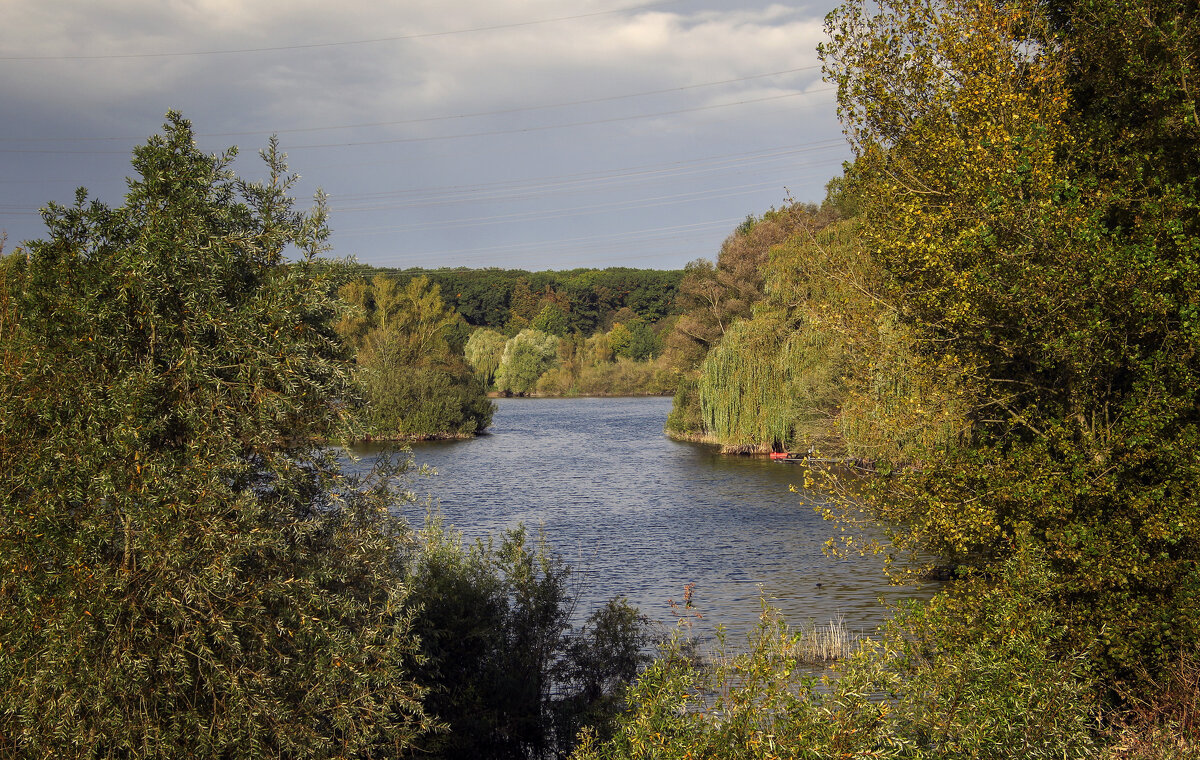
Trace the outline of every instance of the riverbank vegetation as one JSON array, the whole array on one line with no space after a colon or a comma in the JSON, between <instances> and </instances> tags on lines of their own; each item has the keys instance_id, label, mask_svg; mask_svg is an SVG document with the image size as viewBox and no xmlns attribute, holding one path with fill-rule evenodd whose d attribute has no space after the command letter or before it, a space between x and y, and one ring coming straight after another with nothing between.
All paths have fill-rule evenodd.
<instances>
[{"instance_id":1,"label":"riverbank vegetation","mask_svg":"<svg viewBox=\"0 0 1200 760\"><path fill-rule=\"evenodd\" d=\"M823 56L856 157L820 207L795 203L746 220L710 262L617 295L603 291L631 270L539 276L456 272L373 277L319 261L327 236L322 205L297 213L286 193L291 180L273 143L266 152L269 180L247 183L195 148L189 124L173 113L164 133L138 148L125 205L114 209L86 198L46 210L48 235L0 261L0 754L16 757L440 757L731 758L1193 757L1200 751L1200 223L1199 14L1193 2L1059 2L851 0L830 16ZM929 603L906 608L822 680L803 664L797 634L768 609L751 641L700 664L683 637L668 641L648 664L646 621L617 599L575 628L563 564L520 531L471 547L433 523L416 532L395 516L399 471L384 469L364 482L345 477L327 446L364 428L386 436L410 426L476 432L486 426L485 387L529 395L621 384L676 388L670 430L745 450L812 450L873 463L873 475L850 485L815 466L804 472L836 529L832 551L881 550L899 578L934 558L956 579Z\"/></svg>"},{"instance_id":2,"label":"riverbank vegetation","mask_svg":"<svg viewBox=\"0 0 1200 760\"><path fill-rule=\"evenodd\" d=\"M380 270L358 266L353 279L338 292L355 310L339 323L339 331L357 353L368 397L372 436L384 438L456 437L483 431L491 419L481 393L524 396L617 395L671 395L678 381L676 362L664 355L664 336L675 322L675 295L683 272L625 269L533 273L516 270ZM410 335L413 330L440 338L436 345ZM474 378L464 368L464 362L474 369ZM422 297L436 302L422 306Z\"/></svg>"},{"instance_id":3,"label":"riverbank vegetation","mask_svg":"<svg viewBox=\"0 0 1200 760\"><path fill-rule=\"evenodd\" d=\"M360 434L364 371L403 373L424 357L452 354L454 316L428 282L378 283L380 314L366 325L335 293L347 280L338 263L320 259L327 235L321 198L311 212L297 211L286 192L293 181L273 140L265 154L269 180L246 183L227 169L233 153L213 157L197 151L189 122L171 112L163 133L136 149L125 205L113 209L80 193L72 208L51 204L45 214L48 235L0 258L0 662L0 758L212 758L559 757L570 751L583 724L605 734L652 642L647 620L617 597L575 625L576 602L563 562L519 528L491 543L468 546L434 522L416 531L398 515L408 487L406 460L387 458L364 480L345 475L330 443ZM357 368L344 335L362 340Z\"/></svg>"},{"instance_id":4,"label":"riverbank vegetation","mask_svg":"<svg viewBox=\"0 0 1200 760\"><path fill-rule=\"evenodd\" d=\"M1092 756L1138 745L1147 756L1184 757L1197 752L1195 671L1199 656L1200 474L1196 457L1200 387L1195 313L1200 285L1200 124L1196 117L1197 70L1190 62L1200 42L1196 8L1163 3L938 3L893 0L876 6L850 1L829 17L824 58L857 159L832 186L824 208L837 217L819 230L798 234L771 249L754 306L707 346L693 385L681 387L669 427L740 450L815 450L834 458L868 460L877 474L849 488L831 473L812 468L805 476L830 494L825 514L844 528L834 548L885 547L895 572L920 571L919 557L936 557L959 579L922 614L968 641L988 641L991 654L946 641L918 618L901 618L903 633L922 648L900 651L904 682L878 691L905 706L909 688L926 683L921 709L936 709L938 691L921 674L926 667L1006 673L1000 680L961 685L960 717L945 713L938 731L907 715L918 734L877 715L874 751L900 757L993 756L950 729L961 716L976 731L1003 724L1027 726L1067 696L1083 711L1038 740L1056 756ZM748 754L775 729L729 737L719 724L688 716L682 729L733 742ZM817 695L807 702L829 721L856 720L857 710ZM1047 621L1034 650L1022 650L1023 625ZM1023 612L1004 625L992 610L1011 603ZM884 525L888 542L873 542L857 527ZM1020 756L1036 756L1028 736L1019 738ZM875 679L893 655L866 665ZM1121 733L1122 728L1160 738L1148 743Z\"/></svg>"}]
</instances>

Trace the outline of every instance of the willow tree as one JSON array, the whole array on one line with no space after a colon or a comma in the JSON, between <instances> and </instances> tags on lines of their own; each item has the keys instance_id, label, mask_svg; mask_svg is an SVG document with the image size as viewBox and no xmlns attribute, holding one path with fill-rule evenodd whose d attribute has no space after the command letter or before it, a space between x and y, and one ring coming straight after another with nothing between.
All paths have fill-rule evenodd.
<instances>
[{"instance_id":1,"label":"willow tree","mask_svg":"<svg viewBox=\"0 0 1200 760\"><path fill-rule=\"evenodd\" d=\"M905 294L897 315L925 361L952 369L972 386L972 439L921 470L894 480L882 514L896 523L895 540L947 555L964 567L992 568L1019 545L1045 554L1056 605L1080 647L1098 641L1113 679L1161 671L1174 653L1200 642L1200 411L1200 335L1195 328L1200 288L1200 186L1200 126L1195 117L1200 73L1191 63L1200 35L1195 3L1138 2L992 3L975 0L885 0L876 6L852 1L829 17L830 43L823 47L828 76L839 85L839 111L858 158L854 174L868 248Z\"/></svg>"},{"instance_id":2,"label":"willow tree","mask_svg":"<svg viewBox=\"0 0 1200 760\"><path fill-rule=\"evenodd\" d=\"M496 372L499 368L506 340L503 334L487 328L479 328L473 332L464 347L465 358L472 366L484 381L485 386L489 387L493 384Z\"/></svg>"},{"instance_id":3,"label":"willow tree","mask_svg":"<svg viewBox=\"0 0 1200 760\"><path fill-rule=\"evenodd\" d=\"M944 366L929 364L915 350L910 331L898 321L894 287L882 267L867 252L860 221L851 219L835 222L819 230L796 235L774 248L763 269L765 294L751 319L735 322L704 361L697 386L704 432L731 449L769 450L814 448L829 455L867 461L881 468L927 461L960 440L968 427L961 398L968 385Z\"/></svg>"},{"instance_id":4,"label":"willow tree","mask_svg":"<svg viewBox=\"0 0 1200 760\"><path fill-rule=\"evenodd\" d=\"M796 407L798 441L832 454L870 462L879 467L928 461L961 440L968 427L961 398L968 387L956 373L925 361L915 349L910 332L896 317L903 300L886 272L868 251L860 219L838 221L810 235L799 235L774 249L766 270L766 297L759 312L785 320L792 326L781 346L793 376L787 389Z\"/></svg>"},{"instance_id":5,"label":"willow tree","mask_svg":"<svg viewBox=\"0 0 1200 760\"><path fill-rule=\"evenodd\" d=\"M499 367L495 375L496 388L502 392L524 395L534 389L539 378L557 362L559 338L533 329L524 329L506 342Z\"/></svg>"},{"instance_id":6,"label":"willow tree","mask_svg":"<svg viewBox=\"0 0 1200 760\"><path fill-rule=\"evenodd\" d=\"M787 371L779 362L780 326L763 320L742 320L733 323L726 331L724 339L709 352L701 368L699 391L704 424L727 449L748 450L780 450L791 441L794 419L785 390Z\"/></svg>"},{"instance_id":7,"label":"willow tree","mask_svg":"<svg viewBox=\"0 0 1200 760\"><path fill-rule=\"evenodd\" d=\"M323 757L393 753L408 745L425 721L410 675L414 649L398 557L408 533L379 498L366 498L342 479L324 441L336 439L355 400L348 359L331 325L339 311L330 269L318 261L327 233L321 204L312 213L297 212L286 193L292 182L273 141L264 155L271 175L265 184L245 183L227 169L234 152L215 157L197 151L189 123L172 112L164 133L135 149L125 205L113 209L79 192L74 207L48 206L46 239L29 243L3 263L0 400L0 748L15 757ZM287 248L299 249L299 261L285 261Z\"/></svg>"}]
</instances>

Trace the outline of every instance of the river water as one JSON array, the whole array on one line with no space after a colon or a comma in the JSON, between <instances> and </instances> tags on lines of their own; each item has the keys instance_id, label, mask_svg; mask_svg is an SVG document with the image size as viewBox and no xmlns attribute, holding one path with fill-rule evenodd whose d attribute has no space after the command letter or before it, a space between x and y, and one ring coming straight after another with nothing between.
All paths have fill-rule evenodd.
<instances>
[{"instance_id":1,"label":"river water","mask_svg":"<svg viewBox=\"0 0 1200 760\"><path fill-rule=\"evenodd\" d=\"M720 456L711 446L670 441L661 432L672 402L669 398L578 398L570 399L499 399L490 433L471 440L414 445L415 461L435 467L437 475L414 479L412 491L431 497L446 521L470 539L495 535L519 524L543 529L551 546L573 566L572 583L581 595L580 610L592 610L610 596L623 595L655 620L673 622L669 599L681 600L686 584L694 584L695 607L705 616L701 629L722 623L736 636L754 626L760 611L760 589L794 624L823 623L839 616L852 631L872 631L888 614L882 603L929 595L932 591L888 586L879 557L832 559L821 548L834 529L814 511L810 494L790 492L789 485L802 486L802 470L796 465L761 458ZM367 444L356 449L362 467L369 464L381 449ZM412 504L409 517L415 524L424 519L425 506Z\"/></svg>"}]
</instances>

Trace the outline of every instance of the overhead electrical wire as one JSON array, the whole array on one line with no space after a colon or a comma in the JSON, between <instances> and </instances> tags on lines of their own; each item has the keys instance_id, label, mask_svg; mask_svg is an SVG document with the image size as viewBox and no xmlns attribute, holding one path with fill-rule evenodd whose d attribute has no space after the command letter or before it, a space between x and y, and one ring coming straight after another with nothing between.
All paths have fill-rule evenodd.
<instances>
[{"instance_id":1,"label":"overhead electrical wire","mask_svg":"<svg viewBox=\"0 0 1200 760\"><path fill-rule=\"evenodd\" d=\"M683 253L691 259L698 258L691 246L681 245L694 241L711 241L713 232L727 232L743 220L742 218L727 218L694 225L683 225L571 240L548 240L529 243L515 243L489 247L430 251L422 250L377 259L376 266L402 266L402 260L409 259L425 261L436 260L440 266L494 266L496 257L519 253L527 260L552 258L556 269L573 268L586 265L584 257L628 249L635 244L639 252L623 256L606 256L605 261L633 260L646 261L650 259L676 258ZM670 249L657 255L650 255L648 251ZM514 266L512 259L505 259L505 266ZM566 252L562 246L570 244L570 249Z\"/></svg>"},{"instance_id":2,"label":"overhead electrical wire","mask_svg":"<svg viewBox=\"0 0 1200 760\"><path fill-rule=\"evenodd\" d=\"M782 146L742 153L726 154L660 164L645 165L563 175L544 176L518 180L506 180L468 185L455 185L436 187L423 187L339 196L333 202L378 200L414 196L418 199L405 207L500 200L520 200L543 197L552 191L557 197L565 192L575 192L599 187L605 189L628 186L632 182L648 181L710 173L731 169L742 169L755 164L803 154L845 149L845 142L841 139L832 139L802 145Z\"/></svg>"},{"instance_id":3,"label":"overhead electrical wire","mask_svg":"<svg viewBox=\"0 0 1200 760\"><path fill-rule=\"evenodd\" d=\"M773 187L783 188L777 182L764 182L732 188L721 188L711 191L695 192L649 198L639 198L558 209L548 211L538 210L486 216L476 216L466 220L455 219L424 222L409 225L391 226L382 229L397 232L412 232L442 229L489 226L519 222L537 221L538 222L628 210L654 208L693 202L748 195ZM387 206L370 209L351 209L333 208L334 212L387 210ZM377 228L362 228L368 230Z\"/></svg>"},{"instance_id":4,"label":"overhead electrical wire","mask_svg":"<svg viewBox=\"0 0 1200 760\"><path fill-rule=\"evenodd\" d=\"M489 136L508 135L623 122L649 118L677 115L800 97L810 94L836 91L836 87L814 89L807 92L794 92L717 104L670 110L651 113L580 121L561 124L542 125L446 135L429 135L414 137L403 137L372 140L283 146L289 151L294 150L326 148L358 147L393 144L427 142Z\"/></svg>"},{"instance_id":5,"label":"overhead electrical wire","mask_svg":"<svg viewBox=\"0 0 1200 760\"><path fill-rule=\"evenodd\" d=\"M796 92L710 105L608 118L556 124L443 135L431 135L390 138L385 139L283 146L286 151L313 149L358 147L451 140L478 137L518 134L622 122L684 114L799 97L814 93L832 92L837 88L821 88L807 92ZM125 155L125 151L50 149L24 149L0 148L0 153L9 154L115 155Z\"/></svg>"},{"instance_id":6,"label":"overhead electrical wire","mask_svg":"<svg viewBox=\"0 0 1200 760\"><path fill-rule=\"evenodd\" d=\"M820 141L800 146L779 146L755 151L704 157L685 161L627 167L591 172L543 176L519 180L505 180L468 185L417 187L369 193L330 196L331 210L337 213L374 210L393 210L491 202L517 202L597 190L611 191L653 181L741 170L765 162L775 162L782 158L814 153L827 153L844 148L844 140ZM9 208L22 215L39 213L38 208L12 205L0 208ZM354 207L355 203L376 203L376 209ZM0 215L10 216L15 214L0 211Z\"/></svg>"},{"instance_id":7,"label":"overhead electrical wire","mask_svg":"<svg viewBox=\"0 0 1200 760\"><path fill-rule=\"evenodd\" d=\"M726 228L743 220L739 218L732 218L645 229L570 238L558 238L540 241L511 243L465 249L434 251L422 251L421 255L434 256L470 253L487 253L517 250L521 251L550 246L557 246L576 243L585 244L593 242L612 241L629 238L641 241L648 236L660 236L669 235L679 232L698 231L709 231Z\"/></svg>"},{"instance_id":8,"label":"overhead electrical wire","mask_svg":"<svg viewBox=\"0 0 1200 760\"><path fill-rule=\"evenodd\" d=\"M197 137L234 137L294 134L341 130L387 127L496 116L593 104L634 98L668 94L780 76L818 69L819 65L802 67L676 87L560 102L496 110L417 118L337 125L270 130L266 129L240 131L195 133ZM0 137L0 143L22 142L39 143L74 142L105 142L142 140L143 136L103 137Z\"/></svg>"}]
</instances>

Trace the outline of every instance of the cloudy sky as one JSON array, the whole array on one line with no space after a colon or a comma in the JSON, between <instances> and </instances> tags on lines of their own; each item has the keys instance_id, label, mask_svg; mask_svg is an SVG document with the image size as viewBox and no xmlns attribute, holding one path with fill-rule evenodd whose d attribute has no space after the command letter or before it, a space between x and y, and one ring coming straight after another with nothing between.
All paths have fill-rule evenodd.
<instances>
[{"instance_id":1,"label":"cloudy sky","mask_svg":"<svg viewBox=\"0 0 1200 760\"><path fill-rule=\"evenodd\" d=\"M334 253L381 266L492 266L537 269L620 266L677 268L698 257L714 258L721 241L742 219L793 199L816 202L849 154L836 119L833 90L822 78L815 50L834 0L791 0L790 4L724 0L391 0L6 0L0 39L0 228L8 233L8 246L43 235L38 209L50 201L69 202L80 185L111 205L120 204L132 147L160 129L166 110L176 108L192 121L202 148L213 153L236 144L242 176L261 177L256 151L277 133L307 197L319 186L331 196Z\"/></svg>"}]
</instances>

